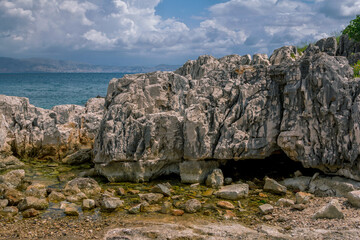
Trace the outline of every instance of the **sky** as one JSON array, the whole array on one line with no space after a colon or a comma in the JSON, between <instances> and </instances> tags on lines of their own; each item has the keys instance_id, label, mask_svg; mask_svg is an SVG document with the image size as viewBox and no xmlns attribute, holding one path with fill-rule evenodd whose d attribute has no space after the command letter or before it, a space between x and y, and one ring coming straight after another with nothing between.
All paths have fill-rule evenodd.
<instances>
[{"instance_id":1,"label":"sky","mask_svg":"<svg viewBox=\"0 0 360 240\"><path fill-rule=\"evenodd\" d=\"M217 57L233 54L243 55L248 54L265 53L270 56L274 49L287 45L300 45L339 33L360 11L360 0L166 0L0 0L0 56L19 58L48 58L104 65L124 66L170 64L180 65L190 59L195 59L200 55L208 54Z\"/></svg>"}]
</instances>

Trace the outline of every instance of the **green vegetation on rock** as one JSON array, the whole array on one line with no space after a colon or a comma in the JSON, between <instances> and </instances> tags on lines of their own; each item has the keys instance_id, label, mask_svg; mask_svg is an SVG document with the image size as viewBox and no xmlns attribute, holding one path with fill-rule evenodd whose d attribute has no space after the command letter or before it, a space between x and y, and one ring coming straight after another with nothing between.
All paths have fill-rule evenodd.
<instances>
[{"instance_id":1,"label":"green vegetation on rock","mask_svg":"<svg viewBox=\"0 0 360 240\"><path fill-rule=\"evenodd\" d=\"M352 39L356 41L360 41L360 15L357 15L355 19L351 20L349 25L342 31L343 34L347 34L348 35L350 39Z\"/></svg>"},{"instance_id":2,"label":"green vegetation on rock","mask_svg":"<svg viewBox=\"0 0 360 240\"><path fill-rule=\"evenodd\" d=\"M354 63L353 69L354 73L354 77L360 77L360 61L359 59L355 65Z\"/></svg>"}]
</instances>

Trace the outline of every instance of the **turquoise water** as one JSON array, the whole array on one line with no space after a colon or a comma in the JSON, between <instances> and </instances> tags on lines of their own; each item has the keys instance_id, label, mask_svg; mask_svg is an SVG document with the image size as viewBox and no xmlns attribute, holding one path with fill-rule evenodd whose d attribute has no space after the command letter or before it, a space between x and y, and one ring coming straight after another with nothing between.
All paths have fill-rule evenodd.
<instances>
[{"instance_id":1,"label":"turquoise water","mask_svg":"<svg viewBox=\"0 0 360 240\"><path fill-rule=\"evenodd\" d=\"M0 94L12 96L26 97L29 98L31 104L35 105L35 106L49 109L56 105L65 104L71 104L84 105L89 98L100 96L105 97L109 81L113 78L120 78L126 73L8 73L0 74Z\"/></svg>"}]
</instances>

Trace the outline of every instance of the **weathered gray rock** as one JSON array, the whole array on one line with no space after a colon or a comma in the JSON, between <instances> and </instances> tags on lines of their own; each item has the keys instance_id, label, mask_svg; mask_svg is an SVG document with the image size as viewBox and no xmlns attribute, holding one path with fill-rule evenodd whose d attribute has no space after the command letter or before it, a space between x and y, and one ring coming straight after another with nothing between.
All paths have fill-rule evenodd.
<instances>
[{"instance_id":1,"label":"weathered gray rock","mask_svg":"<svg viewBox=\"0 0 360 240\"><path fill-rule=\"evenodd\" d=\"M23 193L17 190L12 188L9 188L5 190L4 197L6 199L9 201L9 205L17 205L24 197Z\"/></svg>"},{"instance_id":2,"label":"weathered gray rock","mask_svg":"<svg viewBox=\"0 0 360 240\"><path fill-rule=\"evenodd\" d=\"M47 191L45 185L39 183L35 183L27 187L26 192L25 190L25 195L28 196L33 196L39 198L46 198L47 194Z\"/></svg>"},{"instance_id":3,"label":"weathered gray rock","mask_svg":"<svg viewBox=\"0 0 360 240\"><path fill-rule=\"evenodd\" d=\"M1 210L0 211L0 215L7 216L13 216L17 215L19 211L17 207L12 206L8 206L6 207Z\"/></svg>"},{"instance_id":4,"label":"weathered gray rock","mask_svg":"<svg viewBox=\"0 0 360 240\"><path fill-rule=\"evenodd\" d=\"M295 46L285 46L278 49L274 50L273 54L271 55L269 60L272 66L273 65L288 64L294 62L298 57L299 59L299 55Z\"/></svg>"},{"instance_id":5,"label":"weathered gray rock","mask_svg":"<svg viewBox=\"0 0 360 240\"><path fill-rule=\"evenodd\" d=\"M262 214L269 214L273 212L274 208L272 205L268 204L262 204L264 205L260 205L259 208Z\"/></svg>"},{"instance_id":6,"label":"weathered gray rock","mask_svg":"<svg viewBox=\"0 0 360 240\"><path fill-rule=\"evenodd\" d=\"M348 35L341 35L339 40L339 44L337 52L338 57L339 56L344 56L348 58L350 64L352 65L356 63L360 58L356 58L356 56L360 56L358 54L360 51L360 43L352 39L349 39Z\"/></svg>"},{"instance_id":7,"label":"weathered gray rock","mask_svg":"<svg viewBox=\"0 0 360 240\"><path fill-rule=\"evenodd\" d=\"M30 104L27 98L0 95L0 152L11 153L15 153L21 157L34 156L40 158L44 156L51 156L54 158L62 157L79 146L91 146L97 133L100 122L104 111L103 107L104 103L104 99L98 98L90 99L87 103L85 107L73 105L64 105L56 106L51 110L38 108Z\"/></svg>"},{"instance_id":8,"label":"weathered gray rock","mask_svg":"<svg viewBox=\"0 0 360 240\"><path fill-rule=\"evenodd\" d=\"M273 179L266 177L265 180L265 184L263 188L266 191L271 192L277 194L286 194L287 188L279 183Z\"/></svg>"},{"instance_id":9,"label":"weathered gray rock","mask_svg":"<svg viewBox=\"0 0 360 240\"><path fill-rule=\"evenodd\" d=\"M180 163L180 171L181 181L184 183L203 183L208 175L211 171L219 166L219 163L215 161L188 161Z\"/></svg>"},{"instance_id":10,"label":"weathered gray rock","mask_svg":"<svg viewBox=\"0 0 360 240\"><path fill-rule=\"evenodd\" d=\"M58 202L62 201L66 199L66 196L60 192L56 191L52 191L49 195L48 197L49 201L54 202Z\"/></svg>"},{"instance_id":11,"label":"weathered gray rock","mask_svg":"<svg viewBox=\"0 0 360 240\"><path fill-rule=\"evenodd\" d=\"M217 197L230 200L237 200L243 198L247 196L249 191L249 185L247 184L234 184L232 185L228 185L223 187L219 190L214 193Z\"/></svg>"},{"instance_id":12,"label":"weathered gray rock","mask_svg":"<svg viewBox=\"0 0 360 240\"><path fill-rule=\"evenodd\" d=\"M66 164L74 165L78 165L83 163L90 162L92 158L92 149L82 149L70 155L69 155L62 159L62 162Z\"/></svg>"},{"instance_id":13,"label":"weathered gray rock","mask_svg":"<svg viewBox=\"0 0 360 240\"><path fill-rule=\"evenodd\" d=\"M285 179L279 183L282 185L283 185L288 188L298 191L305 191L308 189L311 179L311 177L303 176L299 176L301 177L289 178Z\"/></svg>"},{"instance_id":14,"label":"weathered gray rock","mask_svg":"<svg viewBox=\"0 0 360 240\"><path fill-rule=\"evenodd\" d=\"M253 59L251 63L252 65L259 64L266 65L270 65L269 59L267 55L268 54L254 54L253 57Z\"/></svg>"},{"instance_id":15,"label":"weathered gray rock","mask_svg":"<svg viewBox=\"0 0 360 240\"><path fill-rule=\"evenodd\" d=\"M307 204L310 200L312 197L312 195L308 193L302 192L297 192L295 196L296 200L296 204Z\"/></svg>"},{"instance_id":16,"label":"weathered gray rock","mask_svg":"<svg viewBox=\"0 0 360 240\"><path fill-rule=\"evenodd\" d=\"M151 192L155 193L159 193L164 195L166 196L170 196L171 194L171 192L170 187L172 186L168 186L165 184L159 184L155 185L155 186L151 188Z\"/></svg>"},{"instance_id":17,"label":"weathered gray rock","mask_svg":"<svg viewBox=\"0 0 360 240\"><path fill-rule=\"evenodd\" d=\"M84 199L82 203L82 208L87 210L92 209L95 207L95 200L91 199Z\"/></svg>"},{"instance_id":18,"label":"weathered gray rock","mask_svg":"<svg viewBox=\"0 0 360 240\"><path fill-rule=\"evenodd\" d=\"M314 194L317 196L329 196L346 197L348 193L349 192L360 189L360 182L340 177L318 177L310 182L309 187L309 192Z\"/></svg>"},{"instance_id":19,"label":"weathered gray rock","mask_svg":"<svg viewBox=\"0 0 360 240\"><path fill-rule=\"evenodd\" d=\"M355 190L357 191L352 191L347 194L347 198L348 200L351 204L352 205L359 208L360 206L360 190Z\"/></svg>"},{"instance_id":20,"label":"weathered gray rock","mask_svg":"<svg viewBox=\"0 0 360 240\"><path fill-rule=\"evenodd\" d=\"M46 199L41 199L34 197L30 196L25 198L19 202L18 206L17 206L20 211L23 211L27 209L33 208L37 210L42 210L47 209L49 205Z\"/></svg>"},{"instance_id":21,"label":"weathered gray rock","mask_svg":"<svg viewBox=\"0 0 360 240\"><path fill-rule=\"evenodd\" d=\"M172 209L172 203L170 202L164 202L161 207L161 213L166 214L170 214Z\"/></svg>"},{"instance_id":22,"label":"weathered gray rock","mask_svg":"<svg viewBox=\"0 0 360 240\"><path fill-rule=\"evenodd\" d=\"M333 198L327 205L323 207L311 217L315 219L322 218L326 218L333 219L335 218L342 219L344 218L344 214L342 213L340 204L339 204L338 200L334 199Z\"/></svg>"},{"instance_id":23,"label":"weathered gray rock","mask_svg":"<svg viewBox=\"0 0 360 240\"><path fill-rule=\"evenodd\" d=\"M68 216L79 216L80 212L79 214L79 207L76 205L70 205L70 204L66 206L64 210L64 213Z\"/></svg>"},{"instance_id":24,"label":"weathered gray rock","mask_svg":"<svg viewBox=\"0 0 360 240\"><path fill-rule=\"evenodd\" d=\"M124 201L119 199L120 198L112 197L105 197L100 200L100 206L102 211L106 211L110 212L116 210L118 208L123 206L124 205Z\"/></svg>"},{"instance_id":25,"label":"weathered gray rock","mask_svg":"<svg viewBox=\"0 0 360 240\"><path fill-rule=\"evenodd\" d=\"M22 162L17 158L13 156L5 155L0 153L0 171L11 169L15 169L22 168L25 164Z\"/></svg>"},{"instance_id":26,"label":"weathered gray rock","mask_svg":"<svg viewBox=\"0 0 360 240\"><path fill-rule=\"evenodd\" d=\"M75 203L77 202L81 202L82 200L87 198L87 195L82 192L77 193L72 195L67 196L66 199L69 202Z\"/></svg>"},{"instance_id":27,"label":"weathered gray rock","mask_svg":"<svg viewBox=\"0 0 360 240\"><path fill-rule=\"evenodd\" d=\"M89 178L77 178L70 181L65 185L64 190L65 195L72 195L77 194L81 192L85 194L87 197L91 197L96 196L100 194L101 188L97 182L93 179Z\"/></svg>"},{"instance_id":28,"label":"weathered gray rock","mask_svg":"<svg viewBox=\"0 0 360 240\"><path fill-rule=\"evenodd\" d=\"M280 198L276 203L277 206L288 207L290 207L294 205L296 203L293 200L284 198Z\"/></svg>"},{"instance_id":29,"label":"weathered gray rock","mask_svg":"<svg viewBox=\"0 0 360 240\"><path fill-rule=\"evenodd\" d=\"M206 180L206 186L213 188L218 188L224 185L224 177L221 169L214 169L211 174L209 174Z\"/></svg>"},{"instance_id":30,"label":"weathered gray rock","mask_svg":"<svg viewBox=\"0 0 360 240\"><path fill-rule=\"evenodd\" d=\"M189 199L191 200L186 201L184 205L185 211L185 212L190 213L194 213L200 210L202 206L200 201L196 199Z\"/></svg>"},{"instance_id":31,"label":"weathered gray rock","mask_svg":"<svg viewBox=\"0 0 360 240\"><path fill-rule=\"evenodd\" d=\"M324 52L331 56L335 56L337 51L337 44L336 37L331 37L327 38L321 39L315 43L315 46L319 47L320 51Z\"/></svg>"},{"instance_id":32,"label":"weathered gray rock","mask_svg":"<svg viewBox=\"0 0 360 240\"><path fill-rule=\"evenodd\" d=\"M145 194L139 194L140 199L143 200L147 201L149 204L153 204L159 202L164 196L163 194L157 193L147 193Z\"/></svg>"},{"instance_id":33,"label":"weathered gray rock","mask_svg":"<svg viewBox=\"0 0 360 240\"><path fill-rule=\"evenodd\" d=\"M16 169L18 170L13 170L5 174L0 176L0 183L3 183L9 187L13 188L17 188L20 187L24 180L25 176L25 171L22 169Z\"/></svg>"}]
</instances>

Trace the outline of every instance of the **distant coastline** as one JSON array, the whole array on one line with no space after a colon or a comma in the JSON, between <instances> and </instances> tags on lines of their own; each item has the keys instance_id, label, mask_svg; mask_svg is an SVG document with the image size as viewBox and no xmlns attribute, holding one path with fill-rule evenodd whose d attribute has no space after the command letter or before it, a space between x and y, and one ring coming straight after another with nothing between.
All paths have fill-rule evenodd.
<instances>
[{"instance_id":1,"label":"distant coastline","mask_svg":"<svg viewBox=\"0 0 360 240\"><path fill-rule=\"evenodd\" d=\"M0 73L125 73L143 73L157 71L173 71L180 67L180 65L169 65L163 64L151 67L145 66L112 66L94 65L90 64L67 61L48 59L36 58L20 59L5 57L0 57Z\"/></svg>"}]
</instances>

